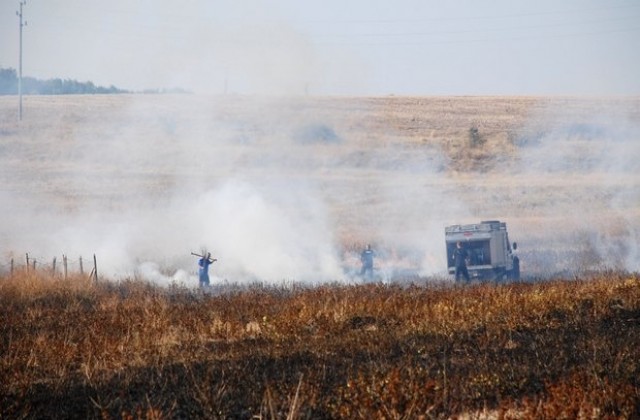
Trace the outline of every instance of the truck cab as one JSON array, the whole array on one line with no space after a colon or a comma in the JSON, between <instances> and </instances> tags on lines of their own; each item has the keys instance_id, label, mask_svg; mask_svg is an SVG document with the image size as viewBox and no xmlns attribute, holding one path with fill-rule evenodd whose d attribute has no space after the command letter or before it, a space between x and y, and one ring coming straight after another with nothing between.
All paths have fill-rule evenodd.
<instances>
[{"instance_id":1,"label":"truck cab","mask_svg":"<svg viewBox=\"0 0 640 420\"><path fill-rule=\"evenodd\" d=\"M519 258L516 254L517 244L514 242L512 247L508 237L506 223L495 220L491 220L473 224L445 226L445 237L447 256L448 274L455 274L454 253L457 243L461 242L468 254L467 265L469 275L472 279L497 281L509 279L519 280L520 276Z\"/></svg>"}]
</instances>

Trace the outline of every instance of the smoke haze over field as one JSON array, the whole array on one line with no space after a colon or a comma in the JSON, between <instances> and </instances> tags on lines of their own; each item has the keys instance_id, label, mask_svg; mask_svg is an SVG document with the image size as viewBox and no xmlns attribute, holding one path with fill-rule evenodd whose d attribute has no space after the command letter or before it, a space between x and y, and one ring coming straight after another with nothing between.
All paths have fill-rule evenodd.
<instances>
[{"instance_id":1,"label":"smoke haze over field","mask_svg":"<svg viewBox=\"0 0 640 420\"><path fill-rule=\"evenodd\" d=\"M629 103L625 106L613 106L609 101L604 100L587 109L566 109L558 105L545 109L543 114L532 119L536 122L526 129L533 135L521 139L521 170L524 175L545 174L548 178L560 180L551 184L557 191L549 191L548 201L537 206L535 211L539 216L561 218L564 232L545 232L545 240L555 236L571 245L565 246L570 249L580 249L584 251L580 260L571 263L588 268L621 268L631 271L640 271L640 256L638 245L640 234L640 222L638 208L640 201L640 123L637 104Z\"/></svg>"},{"instance_id":2,"label":"smoke haze over field","mask_svg":"<svg viewBox=\"0 0 640 420\"><path fill-rule=\"evenodd\" d=\"M523 267L531 276L604 267L639 270L639 106L637 100L530 100L518 120L492 134L490 126L506 112L498 99L458 99L444 118L439 114L451 98L401 99L334 99L185 96L123 96L115 97L28 98L29 118L19 126L10 117L0 120L0 216L0 256L21 258L27 251L42 264L63 253L70 257L98 255L99 273L117 278L135 275L164 284L175 281L195 286L196 258L188 254L207 250L220 260L211 267L215 282L298 282L357 281L358 252L368 242L379 252L375 264L380 279L389 280L420 275L442 275L445 271L444 226L496 218L508 222L511 239L521 243ZM495 164L482 170L452 170L453 159L470 159L480 150L491 151L483 160ZM471 146L468 131L473 124L486 139L484 146ZM513 133L506 144L503 138L507 132ZM419 125L432 118L435 124Z\"/></svg>"},{"instance_id":3,"label":"smoke haze over field","mask_svg":"<svg viewBox=\"0 0 640 420\"><path fill-rule=\"evenodd\" d=\"M313 102L231 98L230 105L203 98L177 97L170 100L146 97L115 106L108 97L93 104L97 109L89 110L66 107L57 117L43 104L47 127L35 126L4 137L4 146L14 153L5 156L3 176L7 190L3 253L27 251L45 261L52 255L99 255L101 272L117 277L137 274L160 281L183 280L195 263L188 252L210 250L220 261L214 267L215 275L234 281L340 281L348 278L347 271L357 269L356 254L350 254L352 268L345 267L345 234L361 245L363 241L376 241L388 247L409 247L422 259L425 245L420 239L424 207L407 206L405 201L421 196L419 205L433 206L439 192L434 180L441 177L434 168L442 165L440 153L429 148L409 149L396 140L389 141L384 130L354 139L340 112ZM423 186L412 185L417 178L429 182ZM160 274L178 268L177 276ZM29 169L21 168L21 162L29 162ZM52 132L56 141L46 138Z\"/></svg>"}]
</instances>

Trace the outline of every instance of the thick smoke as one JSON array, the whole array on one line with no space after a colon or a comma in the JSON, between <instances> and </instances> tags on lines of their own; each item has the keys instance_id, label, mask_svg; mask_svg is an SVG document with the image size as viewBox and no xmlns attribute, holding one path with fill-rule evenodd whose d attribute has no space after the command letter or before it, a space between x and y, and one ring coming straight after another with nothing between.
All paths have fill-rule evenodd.
<instances>
[{"instance_id":1,"label":"thick smoke","mask_svg":"<svg viewBox=\"0 0 640 420\"><path fill-rule=\"evenodd\" d=\"M23 131L36 136L12 148L16 158L32 166L20 171L19 164L5 157L6 169L2 174L7 186L4 199L7 225L3 227L3 254L18 257L23 250L41 261L50 261L51 255L84 256L88 266L91 254L97 254L99 273L116 278L138 276L165 284L178 282L195 285L195 259L189 253L209 251L219 260L212 269L216 280L280 282L284 281L315 282L348 280L336 234L343 212L335 213L327 207L357 194L360 182L342 184L345 168L363 164L357 156L353 162L348 139L341 137L330 115L319 117L302 101L301 106L285 101L235 98L239 113L229 104L222 106L210 98L176 97L169 102L144 97L130 102L126 108L101 97L94 112L67 108L56 117L47 114L50 125L46 133L55 133L56 142L49 141L39 127L24 127Z\"/></svg>"},{"instance_id":2,"label":"thick smoke","mask_svg":"<svg viewBox=\"0 0 640 420\"><path fill-rule=\"evenodd\" d=\"M201 244L209 244L210 248L219 259L224 262L216 272L221 276L232 278L248 278L267 282L290 281L321 281L341 279L342 275L328 214L323 203L313 193L313 189L294 180L280 181L259 186L243 181L228 180L216 189L203 193L194 203L189 225L193 237L198 237Z\"/></svg>"},{"instance_id":3,"label":"thick smoke","mask_svg":"<svg viewBox=\"0 0 640 420\"><path fill-rule=\"evenodd\" d=\"M367 118L368 108L351 117L350 101L295 98L283 99L227 96L221 97L192 96L70 97L62 107L52 98L28 98L29 118L20 125L7 119L1 121L1 256L21 261L26 252L43 264L64 253L75 265L81 255L89 272L93 253L97 256L99 274L112 278L140 277L163 285L174 283L196 286L196 258L189 253L211 252L218 260L212 267L213 283L360 281L358 253L369 242L379 255L375 262L379 279L388 280L445 274L444 226L497 218L508 222L511 238L520 242L524 272L541 275L584 269L620 268L635 271L640 268L638 212L640 163L637 120L633 109L596 102L570 107L546 106L513 136L514 152L495 150L499 163L488 171L453 172L444 152L434 145L407 141L406 133Z\"/></svg>"}]
</instances>

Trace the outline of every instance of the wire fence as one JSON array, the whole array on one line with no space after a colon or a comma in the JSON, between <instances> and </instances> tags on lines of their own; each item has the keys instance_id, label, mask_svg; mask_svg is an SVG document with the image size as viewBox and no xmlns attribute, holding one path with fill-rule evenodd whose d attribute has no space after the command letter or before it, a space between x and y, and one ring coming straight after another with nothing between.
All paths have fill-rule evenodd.
<instances>
[{"instance_id":1,"label":"wire fence","mask_svg":"<svg viewBox=\"0 0 640 420\"><path fill-rule=\"evenodd\" d=\"M70 274L77 273L81 275L85 275L85 269L90 268L88 279L98 282L98 274L97 259L94 253L92 259L87 260L80 256L77 258L70 259L67 255L63 254L59 260L57 255L49 258L44 258L32 254L26 253L23 258L10 257L9 261L0 264L0 273L7 274L11 277L19 273L41 272L48 273L54 277L58 276L67 280Z\"/></svg>"}]
</instances>

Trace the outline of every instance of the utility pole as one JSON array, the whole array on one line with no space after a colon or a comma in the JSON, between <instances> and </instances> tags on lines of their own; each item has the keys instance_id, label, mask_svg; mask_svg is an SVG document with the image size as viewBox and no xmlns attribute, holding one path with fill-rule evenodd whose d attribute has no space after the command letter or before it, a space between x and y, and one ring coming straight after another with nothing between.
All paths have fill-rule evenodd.
<instances>
[{"instance_id":1,"label":"utility pole","mask_svg":"<svg viewBox=\"0 0 640 420\"><path fill-rule=\"evenodd\" d=\"M22 119L23 110L22 103L22 50L23 40L22 42L23 27L27 25L26 21L23 22L23 7L26 3L26 0L23 0L19 2L20 7L20 11L15 13L19 18L19 66L18 85L19 107L19 116L20 122Z\"/></svg>"}]
</instances>

